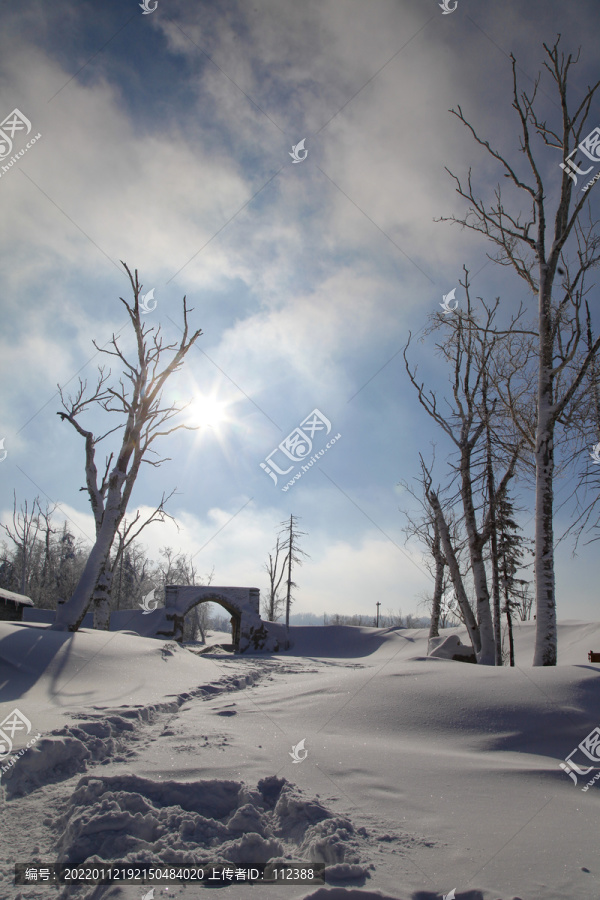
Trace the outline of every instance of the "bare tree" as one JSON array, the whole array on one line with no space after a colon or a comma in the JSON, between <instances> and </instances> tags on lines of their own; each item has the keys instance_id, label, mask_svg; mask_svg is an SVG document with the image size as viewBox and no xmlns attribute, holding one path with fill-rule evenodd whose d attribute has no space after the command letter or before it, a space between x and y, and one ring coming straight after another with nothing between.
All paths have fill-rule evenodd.
<instances>
[{"instance_id":1,"label":"bare tree","mask_svg":"<svg viewBox=\"0 0 600 900\"><path fill-rule=\"evenodd\" d=\"M264 604L264 611L268 621L275 622L281 614L281 607L284 602L284 598L279 595L280 586L285 574L285 570L288 559L288 554L283 558L280 566L279 561L284 549L281 542L281 536L278 534L274 551L274 555L269 553L268 562L263 565L269 575L269 589L268 596Z\"/></svg>"},{"instance_id":2,"label":"bare tree","mask_svg":"<svg viewBox=\"0 0 600 900\"><path fill-rule=\"evenodd\" d=\"M120 298L127 311L136 341L137 357L131 362L125 355L113 333L110 350L94 345L98 351L118 359L123 367L123 374L116 388L108 384L110 374L100 368L96 389L87 394L87 383L80 381L76 396L66 398L59 386L61 399L65 412L57 413L63 421L68 421L85 440L86 486L95 520L96 539L80 579L70 600L59 609L53 629L76 631L93 599L102 611L102 627L108 628L109 614L110 573L107 563L116 534L125 513L142 462L158 467L165 459L152 460L153 442L182 428L193 430L190 426L183 424L165 427L182 409L176 406L162 406L162 391L168 379L181 367L190 348L202 333L199 329L190 334L188 326L188 310L185 296L183 300L183 332L180 342L164 345L160 330L147 327L143 321L140 306L141 286L136 269L134 275L123 262L133 293L133 303ZM98 438L81 425L79 419L85 412L98 407L109 413L118 413L125 421ZM122 428L123 432L121 445L116 455L112 452L107 459L104 472L100 480L95 459L97 446L105 437ZM161 368L165 355L170 355L170 361Z\"/></svg>"},{"instance_id":3,"label":"bare tree","mask_svg":"<svg viewBox=\"0 0 600 900\"><path fill-rule=\"evenodd\" d=\"M17 513L16 492L14 492L12 527L2 524L0 526L4 530L15 546L17 553L17 563L19 593L26 595L31 576L31 561L33 556L40 527L40 509L38 496L34 500L29 510L27 499Z\"/></svg>"},{"instance_id":4,"label":"bare tree","mask_svg":"<svg viewBox=\"0 0 600 900\"><path fill-rule=\"evenodd\" d=\"M495 666L503 665L502 646L502 636L500 602L499 558L497 524L496 507L502 498L496 498L495 479L493 455L492 429L490 411L488 403L488 373L484 372L482 383L482 411L485 423L485 465L487 493L489 507L492 602L493 620L495 644ZM510 635L512 640L512 630Z\"/></svg>"},{"instance_id":5,"label":"bare tree","mask_svg":"<svg viewBox=\"0 0 600 900\"><path fill-rule=\"evenodd\" d=\"M406 481L401 482L403 489L418 501L421 510L417 517L404 509L400 509L408 522L403 528L408 540L416 537L424 547L423 562L432 576L434 582L432 595L427 597L424 604L430 611L430 623L428 651L432 648L433 639L439 637L439 628L445 624L446 612L443 608L443 598L447 583L446 573L447 563L442 547L439 521L429 500L426 488L428 480L423 470L418 480L419 491L414 490ZM453 544L458 557L458 542L455 528L454 527Z\"/></svg>"},{"instance_id":6,"label":"bare tree","mask_svg":"<svg viewBox=\"0 0 600 900\"><path fill-rule=\"evenodd\" d=\"M37 497L30 511L27 502L18 514L14 509L12 527L8 525L8 531L12 536L12 549L4 543L0 563L0 585L8 589L27 594L38 608L55 610L58 599L74 587L79 573L83 568L85 551L81 545L68 530L66 520L61 529L55 528L52 518L56 508L43 510Z\"/></svg>"},{"instance_id":7,"label":"bare tree","mask_svg":"<svg viewBox=\"0 0 600 900\"><path fill-rule=\"evenodd\" d=\"M289 622L290 610L292 599L292 588L297 586L292 580L291 574L292 570L292 563L302 566L302 561L301 557L308 557L307 553L300 549L298 541L301 536L305 536L307 533L296 530L298 518L290 514L290 520L280 523L281 529L280 536L286 536L287 544L287 580L286 603L286 628L289 629ZM285 540L281 542L285 545Z\"/></svg>"},{"instance_id":8,"label":"bare tree","mask_svg":"<svg viewBox=\"0 0 600 900\"><path fill-rule=\"evenodd\" d=\"M431 543L431 552L435 567L435 578L434 587L431 605L431 614L430 627L428 639L428 650L431 650L431 643L433 639L439 637L439 630L441 614L442 600L445 579L444 576L446 565L446 560L442 550L441 538L438 521L432 512L431 522L433 529L433 533Z\"/></svg>"},{"instance_id":9,"label":"bare tree","mask_svg":"<svg viewBox=\"0 0 600 900\"><path fill-rule=\"evenodd\" d=\"M461 612L463 621L466 626L478 663L482 657L487 664L491 664L482 653L482 643L479 623L476 620L468 600L456 551L452 542L450 528L442 507L439 497L439 489L433 490L431 473L421 456L420 457L424 490L427 501L432 510L436 520L442 548L450 574L455 593Z\"/></svg>"},{"instance_id":10,"label":"bare tree","mask_svg":"<svg viewBox=\"0 0 600 900\"><path fill-rule=\"evenodd\" d=\"M593 133L581 139L591 104L600 82L587 90L572 116L569 111L567 88L569 69L579 59L559 52L560 34L551 49L543 44L548 60L543 63L555 84L561 108L561 122L555 131L539 118L535 110L540 74L530 94L518 88L516 58L511 54L513 81L513 105L520 123L520 148L529 169L528 181L487 141L480 138L459 107L451 112L468 128L476 142L492 156L518 191L523 192L531 210L523 222L520 210L506 208L499 183L495 190L495 203L488 205L478 197L469 172L466 186L448 170L459 194L471 205L465 218L442 218L482 234L498 247L498 254L490 259L503 266L511 266L537 297L538 315L537 327L538 349L537 390L534 450L536 467L535 570L537 621L534 666L555 666L557 661L557 649L553 523L554 433L561 416L576 396L600 346L600 337L584 347L585 274L600 262L600 234L590 215L584 224L581 214L590 194L586 187L580 199L572 199L573 186L578 184L577 176L588 173L569 157L579 152L598 162L597 145L591 140ZM544 148L552 147L560 151L564 160L559 200L552 210L542 178L540 161L534 156L533 138ZM563 274L559 300L552 299L559 263ZM572 236L574 246L567 253L567 242Z\"/></svg>"},{"instance_id":11,"label":"bare tree","mask_svg":"<svg viewBox=\"0 0 600 900\"><path fill-rule=\"evenodd\" d=\"M498 301L491 308L481 301L485 317L484 323L480 324L473 313L470 296L468 273L465 268L466 311L457 310L449 320L440 315L434 317L433 331L442 327L448 336L435 346L451 367L452 401L445 400L443 407L435 391L426 391L423 383L416 379L416 369L411 370L406 354L411 338L410 334L404 353L406 370L423 408L455 445L458 453L458 473L463 511L462 517L468 537L470 559L477 600L477 642L481 646L474 646L479 664L494 665L496 661L496 646L484 554L484 548L492 534L492 511L497 498L501 497L514 473L521 450L522 440L511 440L506 433L503 438L504 471L489 500L488 510L480 527L477 523L476 490L476 454L494 413L495 404L488 410L486 389L492 354L501 352L502 337L493 330ZM427 492L426 497L434 512L447 563L454 583L450 561L447 556L443 533L449 529L442 517L437 492ZM422 467L424 482L431 480L426 470Z\"/></svg>"},{"instance_id":12,"label":"bare tree","mask_svg":"<svg viewBox=\"0 0 600 900\"><path fill-rule=\"evenodd\" d=\"M152 580L150 570L151 562L148 558L144 547L134 541L129 542L125 548L121 528L126 522L125 518L116 537L117 549L110 563L112 577L111 586L111 608L118 610L122 608L135 608L146 594L155 586Z\"/></svg>"},{"instance_id":13,"label":"bare tree","mask_svg":"<svg viewBox=\"0 0 600 900\"><path fill-rule=\"evenodd\" d=\"M39 606L39 599L46 601L48 593L52 591L55 578L55 556L53 552L53 545L52 538L56 531L51 525L51 518L56 509L55 505L51 510L47 503L45 511L42 511L38 501L39 518L40 530L42 530L44 535L44 556L42 569L40 575L40 579L38 604Z\"/></svg>"},{"instance_id":14,"label":"bare tree","mask_svg":"<svg viewBox=\"0 0 600 900\"><path fill-rule=\"evenodd\" d=\"M143 521L138 509L131 523L125 517L119 524L115 538L117 548L112 558L108 560L105 569L106 576L103 580L110 588L109 592L104 591L94 604L94 628L105 629L106 625L106 618L110 619L110 601L112 593L112 586L115 573L119 568L119 585L117 610L120 606L122 590L122 576L124 555L137 540L144 529L154 522L162 523L167 519L171 520L178 528L176 521L164 508L165 503L175 494L174 489L167 497L163 494L160 504ZM137 552L138 557L143 555L142 568L136 579L140 587L146 576L146 569L149 562L139 548ZM132 603L134 598L129 598Z\"/></svg>"},{"instance_id":15,"label":"bare tree","mask_svg":"<svg viewBox=\"0 0 600 900\"><path fill-rule=\"evenodd\" d=\"M576 431L578 440L574 456L585 461L584 469L580 473L575 491L577 502L575 520L570 525L563 536L572 531L575 537L574 548L575 554L584 531L593 535L585 543L592 543L600 539L600 516L597 511L600 501L600 472L598 467L600 456L600 375L595 357L588 371L586 380L587 384L584 393L585 402L579 405L569 423ZM587 342L588 346L592 345L593 340L590 327L588 327Z\"/></svg>"}]
</instances>

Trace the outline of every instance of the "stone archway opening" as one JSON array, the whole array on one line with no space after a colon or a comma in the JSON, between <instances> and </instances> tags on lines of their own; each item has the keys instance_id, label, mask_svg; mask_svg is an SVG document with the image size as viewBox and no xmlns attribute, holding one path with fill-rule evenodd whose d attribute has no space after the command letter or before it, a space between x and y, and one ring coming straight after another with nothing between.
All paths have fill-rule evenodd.
<instances>
[{"instance_id":1,"label":"stone archway opening","mask_svg":"<svg viewBox=\"0 0 600 900\"><path fill-rule=\"evenodd\" d=\"M187 610L184 617L184 628L185 626L185 620L194 610L203 605L211 603L217 605L229 616L229 620L231 640L228 642L224 642L205 646L201 653L210 652L213 648L220 648L228 652L239 653L239 648L241 628L241 616L240 611L220 597L214 596L199 597L196 602L191 604Z\"/></svg>"},{"instance_id":2,"label":"stone archway opening","mask_svg":"<svg viewBox=\"0 0 600 900\"><path fill-rule=\"evenodd\" d=\"M231 615L232 633L232 645L234 653L259 652L275 652L290 647L285 626L278 623L264 622L260 616L260 592L258 588L178 585L167 585L165 589L165 604L161 612L161 622L155 633L156 637L165 636L182 644L185 615L197 604L208 601L220 605Z\"/></svg>"}]
</instances>

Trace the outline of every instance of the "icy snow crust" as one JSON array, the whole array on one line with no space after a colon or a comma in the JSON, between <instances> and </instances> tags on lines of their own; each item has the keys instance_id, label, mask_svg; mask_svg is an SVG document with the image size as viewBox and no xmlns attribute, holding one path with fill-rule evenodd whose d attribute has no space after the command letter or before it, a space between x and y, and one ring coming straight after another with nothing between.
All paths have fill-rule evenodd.
<instances>
[{"instance_id":1,"label":"icy snow crust","mask_svg":"<svg viewBox=\"0 0 600 900\"><path fill-rule=\"evenodd\" d=\"M292 628L293 649L283 654L233 657L213 649L202 655L175 644L113 632L56 633L35 625L0 623L0 720L18 707L42 736L1 778L0 899L12 900L53 897L83 900L140 900L150 886L14 887L13 862L60 862L235 865L272 861L326 863L326 887L237 885L220 889L225 897L283 900L438 900L456 886L456 900L596 900L600 895L597 826L600 803L599 785L583 794L557 765L600 721L599 667L587 664L587 651L600 648L600 625L570 622L559 624L559 667L532 670L534 622L516 628L517 668L498 670L427 656L427 629ZM164 896L198 898L199 886L156 886L153 899ZM291 749L304 739L307 758L294 764ZM15 736L15 751L25 746L26 736ZM464 628L446 632L466 641Z\"/></svg>"}]
</instances>

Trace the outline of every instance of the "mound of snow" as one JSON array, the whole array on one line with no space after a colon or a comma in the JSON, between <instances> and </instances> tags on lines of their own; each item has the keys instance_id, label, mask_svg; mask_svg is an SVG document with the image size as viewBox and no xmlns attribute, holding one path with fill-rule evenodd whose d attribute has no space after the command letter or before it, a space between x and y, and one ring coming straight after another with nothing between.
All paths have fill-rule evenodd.
<instances>
[{"instance_id":1,"label":"mound of snow","mask_svg":"<svg viewBox=\"0 0 600 900\"><path fill-rule=\"evenodd\" d=\"M431 649L429 653L430 657L437 658L466 661L476 662L472 647L461 643L460 638L457 634L452 634L444 638L431 638L430 643Z\"/></svg>"},{"instance_id":2,"label":"mound of snow","mask_svg":"<svg viewBox=\"0 0 600 900\"><path fill-rule=\"evenodd\" d=\"M117 861L129 865L247 865L259 863L326 863L325 880L364 880L368 872L360 863L362 838L347 819L335 817L320 803L303 797L297 788L285 780L273 776L260 780L255 790L240 782L218 779L183 783L172 781L158 782L131 774L100 777L86 776L80 779L64 813L55 820L57 863L99 865Z\"/></svg>"}]
</instances>

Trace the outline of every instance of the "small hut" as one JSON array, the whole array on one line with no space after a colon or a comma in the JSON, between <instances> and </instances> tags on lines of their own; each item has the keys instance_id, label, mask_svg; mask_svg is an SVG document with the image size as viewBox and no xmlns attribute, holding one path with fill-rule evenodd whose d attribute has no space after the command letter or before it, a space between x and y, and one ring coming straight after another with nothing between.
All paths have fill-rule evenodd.
<instances>
[{"instance_id":1,"label":"small hut","mask_svg":"<svg viewBox=\"0 0 600 900\"><path fill-rule=\"evenodd\" d=\"M22 621L23 615L23 607L28 606L33 607L34 605L31 599L23 595L0 588L0 621Z\"/></svg>"}]
</instances>

